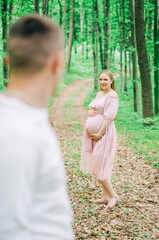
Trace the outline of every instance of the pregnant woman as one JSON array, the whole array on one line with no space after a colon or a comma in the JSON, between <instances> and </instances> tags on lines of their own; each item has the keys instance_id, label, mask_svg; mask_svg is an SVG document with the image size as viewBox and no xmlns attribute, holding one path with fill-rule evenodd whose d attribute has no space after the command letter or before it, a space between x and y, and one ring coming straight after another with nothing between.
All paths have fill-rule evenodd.
<instances>
[{"instance_id":1,"label":"pregnant woman","mask_svg":"<svg viewBox=\"0 0 159 240\"><path fill-rule=\"evenodd\" d=\"M112 73L108 70L103 70L99 76L99 83L101 90L93 101L89 105L90 110L88 112L89 116L85 124L83 137L81 159L81 170L89 173L97 178L101 184L103 190L102 195L100 199L95 200L96 203L101 203L108 202L107 208L112 208L119 202L119 197L114 190L111 183L111 176L116 147L117 138L115 124L115 118L116 118L119 105L119 98L117 93L116 93L114 81Z\"/></svg>"}]
</instances>

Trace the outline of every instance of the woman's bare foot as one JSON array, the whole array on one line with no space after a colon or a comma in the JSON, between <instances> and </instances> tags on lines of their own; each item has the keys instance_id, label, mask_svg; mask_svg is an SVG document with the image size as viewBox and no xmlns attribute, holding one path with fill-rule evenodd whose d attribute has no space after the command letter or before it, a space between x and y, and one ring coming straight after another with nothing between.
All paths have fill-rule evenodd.
<instances>
[{"instance_id":1,"label":"woman's bare foot","mask_svg":"<svg viewBox=\"0 0 159 240\"><path fill-rule=\"evenodd\" d=\"M99 199L92 200L92 202L99 203L97 204L104 203L108 203L109 202L109 198L107 197L102 197Z\"/></svg>"},{"instance_id":2,"label":"woman's bare foot","mask_svg":"<svg viewBox=\"0 0 159 240\"><path fill-rule=\"evenodd\" d=\"M110 199L106 208L107 209L111 209L116 206L120 199L118 195L117 195L114 197L110 198Z\"/></svg>"}]
</instances>

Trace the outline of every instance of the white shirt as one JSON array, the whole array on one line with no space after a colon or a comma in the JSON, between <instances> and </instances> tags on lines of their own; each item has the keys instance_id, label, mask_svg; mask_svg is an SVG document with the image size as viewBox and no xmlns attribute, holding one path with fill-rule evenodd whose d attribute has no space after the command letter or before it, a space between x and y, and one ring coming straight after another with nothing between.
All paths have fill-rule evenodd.
<instances>
[{"instance_id":1,"label":"white shirt","mask_svg":"<svg viewBox=\"0 0 159 240\"><path fill-rule=\"evenodd\" d=\"M60 150L56 137L49 123L47 109L32 107L15 98L10 98L0 93L0 240L74 240L71 223L72 221L70 203L68 199L65 182L65 172Z\"/></svg>"}]
</instances>

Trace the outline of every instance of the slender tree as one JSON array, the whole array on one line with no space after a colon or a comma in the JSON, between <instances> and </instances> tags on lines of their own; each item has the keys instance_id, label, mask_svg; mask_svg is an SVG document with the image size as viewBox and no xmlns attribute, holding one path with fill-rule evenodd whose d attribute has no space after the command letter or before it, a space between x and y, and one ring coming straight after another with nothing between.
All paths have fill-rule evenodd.
<instances>
[{"instance_id":1,"label":"slender tree","mask_svg":"<svg viewBox=\"0 0 159 240\"><path fill-rule=\"evenodd\" d=\"M85 34L86 48L86 59L88 59L88 34L89 36L88 29L88 17L87 8L85 11Z\"/></svg>"},{"instance_id":2,"label":"slender tree","mask_svg":"<svg viewBox=\"0 0 159 240\"><path fill-rule=\"evenodd\" d=\"M54 14L54 10L53 12L54 7L53 9L54 0L50 0L49 3L49 7L50 5L49 10L49 14L50 18L52 18Z\"/></svg>"},{"instance_id":3,"label":"slender tree","mask_svg":"<svg viewBox=\"0 0 159 240\"><path fill-rule=\"evenodd\" d=\"M104 0L103 4L104 16L104 57L103 68L106 69L108 68L108 55L109 39L109 0Z\"/></svg>"},{"instance_id":4,"label":"slender tree","mask_svg":"<svg viewBox=\"0 0 159 240\"><path fill-rule=\"evenodd\" d=\"M122 23L122 29L123 39L124 55L124 72L125 76L124 81L124 91L127 92L127 58L126 43L126 29L125 14L125 0L122 0L122 14L123 18Z\"/></svg>"},{"instance_id":5,"label":"slender tree","mask_svg":"<svg viewBox=\"0 0 159 240\"><path fill-rule=\"evenodd\" d=\"M99 16L98 4L98 0L94 0L94 9L96 13L96 22L98 29L99 42L100 52L100 56L102 70L104 67L103 61L103 57L102 42L102 34L100 25Z\"/></svg>"},{"instance_id":6,"label":"slender tree","mask_svg":"<svg viewBox=\"0 0 159 240\"><path fill-rule=\"evenodd\" d=\"M13 22L12 21L12 17L13 5L13 0L10 0L9 9L9 23Z\"/></svg>"},{"instance_id":7,"label":"slender tree","mask_svg":"<svg viewBox=\"0 0 159 240\"><path fill-rule=\"evenodd\" d=\"M59 23L60 27L62 24L62 5L60 0L58 0L59 8L60 16Z\"/></svg>"},{"instance_id":8,"label":"slender tree","mask_svg":"<svg viewBox=\"0 0 159 240\"><path fill-rule=\"evenodd\" d=\"M70 69L71 54L72 46L73 39L74 29L75 10L75 0L72 0L71 16L70 28L69 39L68 51L67 60L67 64L66 62L67 68L68 73Z\"/></svg>"},{"instance_id":9,"label":"slender tree","mask_svg":"<svg viewBox=\"0 0 159 240\"><path fill-rule=\"evenodd\" d=\"M64 0L63 13L63 26L64 34L66 34L66 0Z\"/></svg>"},{"instance_id":10,"label":"slender tree","mask_svg":"<svg viewBox=\"0 0 159 240\"><path fill-rule=\"evenodd\" d=\"M82 1L82 3L80 9L80 18L81 32L81 38L82 52L82 56L84 56L84 40L83 42L84 38L84 26L85 12L85 1Z\"/></svg>"},{"instance_id":11,"label":"slender tree","mask_svg":"<svg viewBox=\"0 0 159 240\"><path fill-rule=\"evenodd\" d=\"M97 37L94 37L98 35L97 32L97 25L95 20L96 6L95 0L93 0L92 3L93 4L92 9L92 43L93 57L94 73L94 88L95 96L98 90L98 82L97 78L98 72L98 44Z\"/></svg>"},{"instance_id":12,"label":"slender tree","mask_svg":"<svg viewBox=\"0 0 159 240\"><path fill-rule=\"evenodd\" d=\"M37 13L39 13L39 0L35 0L34 5L34 11Z\"/></svg>"},{"instance_id":13,"label":"slender tree","mask_svg":"<svg viewBox=\"0 0 159 240\"><path fill-rule=\"evenodd\" d=\"M7 0L3 0L2 3L2 34L3 50L3 70L4 84L6 87L7 79L8 72L7 67L5 61L5 57L7 50L6 37L7 39L7 5L8 1Z\"/></svg>"},{"instance_id":14,"label":"slender tree","mask_svg":"<svg viewBox=\"0 0 159 240\"><path fill-rule=\"evenodd\" d=\"M159 114L159 0L155 0L155 11L154 28L154 81L155 87L154 87L155 109L155 114Z\"/></svg>"},{"instance_id":15,"label":"slender tree","mask_svg":"<svg viewBox=\"0 0 159 240\"><path fill-rule=\"evenodd\" d=\"M65 38L65 48L66 46L66 11L67 5L66 4L66 0L64 0L63 13L63 30Z\"/></svg>"},{"instance_id":16,"label":"slender tree","mask_svg":"<svg viewBox=\"0 0 159 240\"><path fill-rule=\"evenodd\" d=\"M133 48L132 51L132 56L133 72L133 86L134 102L134 111L137 112L139 111L139 97L138 90L137 73L137 59L136 44L135 27L135 19L134 4L134 0L129 0L130 19L131 25L131 43Z\"/></svg>"},{"instance_id":17,"label":"slender tree","mask_svg":"<svg viewBox=\"0 0 159 240\"><path fill-rule=\"evenodd\" d=\"M48 5L48 1L50 0L42 0L42 11L43 15L48 15L49 6Z\"/></svg>"},{"instance_id":18,"label":"slender tree","mask_svg":"<svg viewBox=\"0 0 159 240\"><path fill-rule=\"evenodd\" d=\"M140 73L142 89L142 98L143 116L144 118L149 117L153 117L153 110L152 91L151 80L149 64L148 59L146 44L145 35L145 31L144 12L144 0L136 0L135 3L135 19L136 35L137 49L139 64Z\"/></svg>"},{"instance_id":19,"label":"slender tree","mask_svg":"<svg viewBox=\"0 0 159 240\"><path fill-rule=\"evenodd\" d=\"M116 0L116 13L119 24L120 38L120 87L119 91L121 92L123 89L123 36L122 31L123 33L122 24L123 26L122 17L122 5L120 1L119 3L119 7L120 15L118 12L118 4Z\"/></svg>"}]
</instances>

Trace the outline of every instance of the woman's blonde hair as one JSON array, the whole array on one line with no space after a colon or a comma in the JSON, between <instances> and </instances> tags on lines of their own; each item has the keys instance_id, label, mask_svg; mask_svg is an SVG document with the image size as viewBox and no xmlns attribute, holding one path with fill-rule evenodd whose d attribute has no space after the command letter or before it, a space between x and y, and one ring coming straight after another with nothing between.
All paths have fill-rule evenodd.
<instances>
[{"instance_id":1,"label":"woman's blonde hair","mask_svg":"<svg viewBox=\"0 0 159 240\"><path fill-rule=\"evenodd\" d=\"M115 86L115 84L113 74L108 70L106 69L102 71L99 75L100 78L100 75L104 73L109 76L112 81L111 88L115 91L116 91ZM102 89L101 88L101 90L102 90Z\"/></svg>"}]
</instances>

